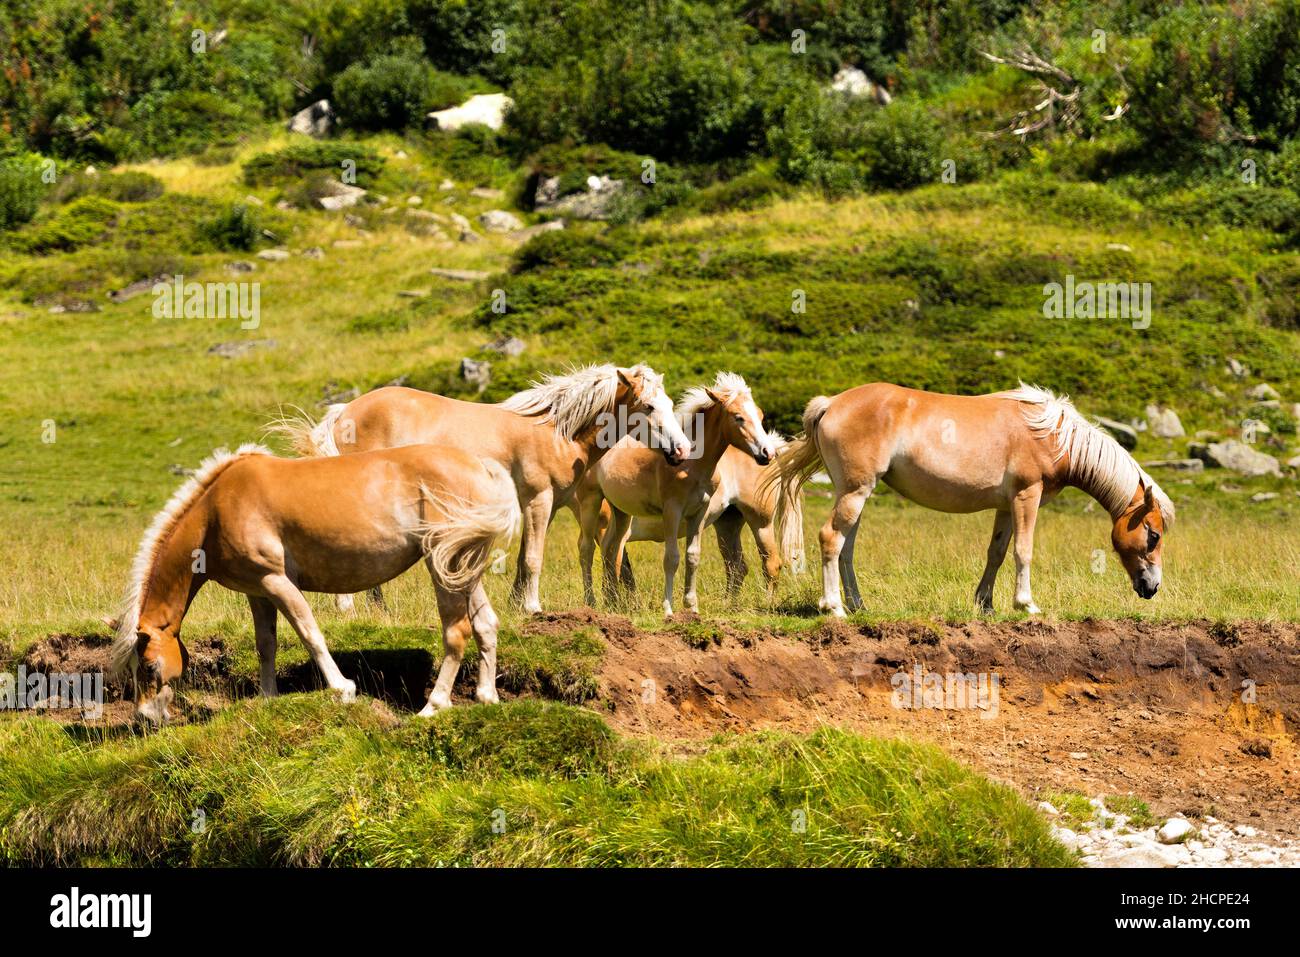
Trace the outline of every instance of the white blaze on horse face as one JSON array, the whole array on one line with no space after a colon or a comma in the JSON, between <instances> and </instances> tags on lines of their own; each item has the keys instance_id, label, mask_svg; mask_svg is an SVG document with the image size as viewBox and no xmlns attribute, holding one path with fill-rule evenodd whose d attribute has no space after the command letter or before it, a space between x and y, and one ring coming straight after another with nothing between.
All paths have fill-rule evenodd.
<instances>
[{"instance_id":1,"label":"white blaze on horse face","mask_svg":"<svg viewBox=\"0 0 1300 957\"><path fill-rule=\"evenodd\" d=\"M750 453L760 465L767 465L775 457L775 444L765 430L762 423L762 415L752 398L744 400L741 413L744 417Z\"/></svg>"},{"instance_id":2,"label":"white blaze on horse face","mask_svg":"<svg viewBox=\"0 0 1300 957\"><path fill-rule=\"evenodd\" d=\"M647 382L640 398L648 410L649 424L654 447L663 452L672 464L678 464L692 455L692 446L677 419L672 401L664 392L661 379L653 383Z\"/></svg>"}]
</instances>

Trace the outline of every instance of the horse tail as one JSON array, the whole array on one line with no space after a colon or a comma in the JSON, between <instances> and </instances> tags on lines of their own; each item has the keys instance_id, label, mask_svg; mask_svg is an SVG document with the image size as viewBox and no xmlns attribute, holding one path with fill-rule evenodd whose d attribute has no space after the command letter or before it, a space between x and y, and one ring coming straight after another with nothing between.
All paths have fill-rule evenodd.
<instances>
[{"instance_id":1,"label":"horse tail","mask_svg":"<svg viewBox=\"0 0 1300 957\"><path fill-rule=\"evenodd\" d=\"M816 396L807 403L803 416L804 433L784 446L778 453L774 469L763 480L762 487L765 492L775 487L774 519L777 536L784 550L788 544L798 543L798 552L792 552L793 557L802 554L802 487L815 472L824 465L817 441L817 432L820 422L830 407L831 399L826 396Z\"/></svg>"},{"instance_id":2,"label":"horse tail","mask_svg":"<svg viewBox=\"0 0 1300 957\"><path fill-rule=\"evenodd\" d=\"M421 522L417 529L424 552L430 562L432 573L440 585L450 591L466 591L478 581L491 561L494 547L499 539L511 540L520 530L521 515L516 488L507 471L494 461L482 460L491 478L491 491L475 502L453 495L434 496L427 487L422 486L422 496L435 504L442 515L439 519Z\"/></svg>"},{"instance_id":3,"label":"horse tail","mask_svg":"<svg viewBox=\"0 0 1300 957\"><path fill-rule=\"evenodd\" d=\"M301 457L336 456L340 454L333 435L335 426L347 405L337 403L329 405L325 414L319 421L315 421L301 409L294 407L291 413L282 412L267 424L264 432L282 435L295 453Z\"/></svg>"}]
</instances>

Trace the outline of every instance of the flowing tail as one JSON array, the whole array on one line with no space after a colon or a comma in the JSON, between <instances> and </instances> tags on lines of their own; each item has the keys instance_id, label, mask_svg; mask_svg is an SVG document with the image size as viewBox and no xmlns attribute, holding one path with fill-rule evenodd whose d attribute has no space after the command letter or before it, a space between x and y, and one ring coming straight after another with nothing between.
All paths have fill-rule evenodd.
<instances>
[{"instance_id":1,"label":"flowing tail","mask_svg":"<svg viewBox=\"0 0 1300 957\"><path fill-rule=\"evenodd\" d=\"M285 437L295 453L301 457L336 456L340 453L334 438L335 425L345 409L347 404L337 403L329 405L325 414L319 421L315 421L300 408L293 407L291 412L282 412L267 424L265 431Z\"/></svg>"},{"instance_id":2,"label":"flowing tail","mask_svg":"<svg viewBox=\"0 0 1300 957\"><path fill-rule=\"evenodd\" d=\"M423 548L438 582L449 591L465 591L483 575L492 558L494 547L499 539L510 540L518 533L521 523L521 514L515 486L506 470L494 462L482 460L493 480L493 491L482 501L474 502L452 495L435 497L427 487L422 487L422 496L435 504L442 517L421 523L416 530L421 534Z\"/></svg>"},{"instance_id":3,"label":"flowing tail","mask_svg":"<svg viewBox=\"0 0 1300 957\"><path fill-rule=\"evenodd\" d=\"M784 446L778 453L774 469L763 480L763 489L776 488L774 519L777 535L784 551L787 542L798 542L797 556L803 555L802 506L802 487L824 463L817 443L817 429L831 402L828 396L816 396L808 402L803 415L804 433Z\"/></svg>"}]
</instances>

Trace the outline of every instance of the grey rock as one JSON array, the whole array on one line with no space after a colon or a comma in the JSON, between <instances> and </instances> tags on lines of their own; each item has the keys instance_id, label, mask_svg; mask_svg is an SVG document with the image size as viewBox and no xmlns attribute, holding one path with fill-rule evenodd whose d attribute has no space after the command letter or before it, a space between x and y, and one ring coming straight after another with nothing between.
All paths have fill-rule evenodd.
<instances>
[{"instance_id":1,"label":"grey rock","mask_svg":"<svg viewBox=\"0 0 1300 957\"><path fill-rule=\"evenodd\" d=\"M335 114L327 100L322 99L308 106L294 115L289 121L287 127L289 132L304 134L320 138L329 133L335 121Z\"/></svg>"},{"instance_id":2,"label":"grey rock","mask_svg":"<svg viewBox=\"0 0 1300 957\"><path fill-rule=\"evenodd\" d=\"M1239 380L1244 378L1249 375L1250 369L1238 360L1230 357L1226 361L1225 371L1234 378Z\"/></svg>"},{"instance_id":3,"label":"grey rock","mask_svg":"<svg viewBox=\"0 0 1300 957\"><path fill-rule=\"evenodd\" d=\"M518 241L527 241L538 235L547 232L563 230L565 226L563 219L557 219L517 230L509 234L509 238Z\"/></svg>"},{"instance_id":4,"label":"grey rock","mask_svg":"<svg viewBox=\"0 0 1300 957\"><path fill-rule=\"evenodd\" d=\"M590 220L601 220L608 219L614 201L624 187L623 181L610 179L606 176L588 176L586 190L559 197L559 177L552 177L540 181L534 196L534 208L540 211L553 211L575 219Z\"/></svg>"},{"instance_id":5,"label":"grey rock","mask_svg":"<svg viewBox=\"0 0 1300 957\"><path fill-rule=\"evenodd\" d=\"M486 349L508 357L515 357L523 353L527 347L523 341L513 336L505 335L485 346Z\"/></svg>"},{"instance_id":6,"label":"grey rock","mask_svg":"<svg viewBox=\"0 0 1300 957\"><path fill-rule=\"evenodd\" d=\"M479 222L487 232L496 233L506 233L521 230L525 224L516 215L504 210L491 210L481 213L478 217Z\"/></svg>"},{"instance_id":7,"label":"grey rock","mask_svg":"<svg viewBox=\"0 0 1300 957\"><path fill-rule=\"evenodd\" d=\"M149 291L156 285L160 283L169 282L173 277L169 274L164 273L154 277L144 278L136 281L121 289L109 293L108 298L114 302L125 302Z\"/></svg>"},{"instance_id":8,"label":"grey rock","mask_svg":"<svg viewBox=\"0 0 1300 957\"><path fill-rule=\"evenodd\" d=\"M1196 443L1189 445L1189 453L1194 457L1203 459L1208 465L1225 468L1247 476L1280 475L1280 466L1276 458L1235 439L1228 439L1222 442L1210 443L1203 445Z\"/></svg>"},{"instance_id":9,"label":"grey rock","mask_svg":"<svg viewBox=\"0 0 1300 957\"><path fill-rule=\"evenodd\" d=\"M1198 458L1188 458L1184 459L1158 460L1143 463L1143 468L1148 470L1157 469L1165 469L1188 472L1201 472L1204 468L1204 462Z\"/></svg>"},{"instance_id":10,"label":"grey rock","mask_svg":"<svg viewBox=\"0 0 1300 957\"><path fill-rule=\"evenodd\" d=\"M325 180L328 184L329 194L318 198L316 202L322 209L336 211L355 206L368 191L359 187L332 180Z\"/></svg>"},{"instance_id":11,"label":"grey rock","mask_svg":"<svg viewBox=\"0 0 1300 957\"><path fill-rule=\"evenodd\" d=\"M250 339L225 342L215 344L208 349L208 354L226 358L234 358L252 351L260 349L274 348L277 344L275 339Z\"/></svg>"},{"instance_id":12,"label":"grey rock","mask_svg":"<svg viewBox=\"0 0 1300 957\"><path fill-rule=\"evenodd\" d=\"M1138 440L1137 430L1127 424L1106 418L1098 417L1097 422L1101 427L1111 434L1124 449L1131 451L1136 448Z\"/></svg>"},{"instance_id":13,"label":"grey rock","mask_svg":"<svg viewBox=\"0 0 1300 957\"><path fill-rule=\"evenodd\" d=\"M1266 383L1260 383L1250 388L1246 393L1247 398L1257 401L1272 400L1276 400L1280 399L1280 394L1270 385Z\"/></svg>"},{"instance_id":14,"label":"grey rock","mask_svg":"<svg viewBox=\"0 0 1300 957\"><path fill-rule=\"evenodd\" d=\"M281 249L268 249L257 252L257 257L265 261L278 262L283 261L288 259L290 255L288 251Z\"/></svg>"},{"instance_id":15,"label":"grey rock","mask_svg":"<svg viewBox=\"0 0 1300 957\"><path fill-rule=\"evenodd\" d=\"M1145 412L1148 428L1152 435L1161 438L1182 438L1186 433L1177 414L1172 408L1159 406L1155 404L1147 404Z\"/></svg>"},{"instance_id":16,"label":"grey rock","mask_svg":"<svg viewBox=\"0 0 1300 957\"><path fill-rule=\"evenodd\" d=\"M477 387L478 392L482 393L491 380L491 364L487 361L479 361L467 357L461 359L460 374L463 380Z\"/></svg>"},{"instance_id":17,"label":"grey rock","mask_svg":"<svg viewBox=\"0 0 1300 957\"><path fill-rule=\"evenodd\" d=\"M456 281L475 282L487 279L491 274L485 271L433 268L429 270L433 276Z\"/></svg>"},{"instance_id":18,"label":"grey rock","mask_svg":"<svg viewBox=\"0 0 1300 957\"><path fill-rule=\"evenodd\" d=\"M470 190L470 196L477 198L493 200L499 200L504 199L505 195L504 190L486 187L475 187Z\"/></svg>"},{"instance_id":19,"label":"grey rock","mask_svg":"<svg viewBox=\"0 0 1300 957\"><path fill-rule=\"evenodd\" d=\"M225 269L233 273L249 273L256 270L256 265L250 261L244 260L237 260L225 264Z\"/></svg>"}]
</instances>

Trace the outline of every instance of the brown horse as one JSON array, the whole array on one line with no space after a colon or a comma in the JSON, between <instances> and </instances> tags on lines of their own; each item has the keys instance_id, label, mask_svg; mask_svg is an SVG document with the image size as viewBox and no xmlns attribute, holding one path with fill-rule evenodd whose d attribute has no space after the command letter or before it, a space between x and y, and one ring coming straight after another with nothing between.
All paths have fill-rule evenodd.
<instances>
[{"instance_id":1,"label":"brown horse","mask_svg":"<svg viewBox=\"0 0 1300 957\"><path fill-rule=\"evenodd\" d=\"M850 611L863 607L852 559L861 510L879 480L910 500L936 510L958 513L995 509L996 515L984 573L976 590L978 609L991 612L994 581L1013 536L1017 575L1014 605L1032 614L1040 612L1031 596L1030 571L1035 523L1039 507L1067 486L1077 487L1097 500L1111 516L1113 545L1139 597L1152 598L1160 586L1162 538L1174 519L1173 503L1115 440L1085 420L1065 398L1023 383L1014 391L978 396L952 396L878 383L858 387L831 397L815 396L804 412L804 435L781 456L778 527L789 520L791 493L824 464L836 491L835 507L820 534L824 589L820 608L839 617L846 613L840 597L841 579Z\"/></svg>"},{"instance_id":2,"label":"brown horse","mask_svg":"<svg viewBox=\"0 0 1300 957\"><path fill-rule=\"evenodd\" d=\"M704 527L712 520L726 575L726 594L731 599L737 595L748 573L742 542L743 529L748 526L754 539L766 584L767 599L773 600L782 568L797 574L805 569L801 491L795 490L791 520L786 522L783 536L778 543L775 527L776 496L771 488L764 485L764 479L777 465L760 466L752 456L734 446L727 446L714 473ZM662 517L633 516L627 543L642 541L663 543L665 535ZM618 582L631 592L635 591L635 579L628 551L625 547ZM613 516L607 500L601 508L596 538L601 541ZM768 432L778 456L788 440L773 432ZM617 446L603 461L608 462L621 452Z\"/></svg>"},{"instance_id":3,"label":"brown horse","mask_svg":"<svg viewBox=\"0 0 1300 957\"><path fill-rule=\"evenodd\" d=\"M450 693L470 633L476 637L481 656L477 698L496 702L495 671L497 619L480 582L495 540L511 535L520 518L512 481L498 464L452 449L419 445L329 459L283 459L250 444L231 454L222 450L204 462L196 474L177 491L146 532L137 554L112 651L113 670L134 675L136 715L157 724L168 718L172 681L182 674L187 658L179 630L192 600L207 580L247 595L252 612L264 695L275 695L276 615L283 614L301 638L330 688L351 701L356 689L333 661L303 591L358 591L393 579L424 557L435 586L446 654L423 716L450 705Z\"/></svg>"},{"instance_id":4,"label":"brown horse","mask_svg":"<svg viewBox=\"0 0 1300 957\"><path fill-rule=\"evenodd\" d=\"M702 529L716 520L726 506L721 496L715 503L711 495L714 476L724 451L730 446L742 450L761 465L768 465L775 453L775 445L762 426L762 416L744 379L733 373L719 372L712 387L689 389L677 407L677 416L683 425L693 423L697 439L690 459L678 465L665 464L654 452L628 438L596 464L579 484L577 512L582 532L579 547L586 600L594 604L591 568L603 501L609 501L613 513L602 543L606 600L612 601L632 516L654 517L662 520L664 536L664 613L671 616L675 574L679 563L678 537L684 535L688 542L685 581L685 607L697 611L696 575L700 558Z\"/></svg>"},{"instance_id":5,"label":"brown horse","mask_svg":"<svg viewBox=\"0 0 1300 957\"><path fill-rule=\"evenodd\" d=\"M681 463L691 446L677 421L660 376L644 364L625 369L606 365L587 367L565 375L551 376L500 404L466 402L408 388L388 387L372 391L345 405L331 406L321 423L280 423L302 455L332 455L421 443L451 446L500 463L513 478L523 516L522 537L513 594L527 612L540 612L539 582L547 529L556 511L567 503L579 478L630 429L659 451L669 463Z\"/></svg>"}]
</instances>

